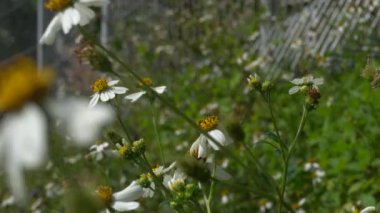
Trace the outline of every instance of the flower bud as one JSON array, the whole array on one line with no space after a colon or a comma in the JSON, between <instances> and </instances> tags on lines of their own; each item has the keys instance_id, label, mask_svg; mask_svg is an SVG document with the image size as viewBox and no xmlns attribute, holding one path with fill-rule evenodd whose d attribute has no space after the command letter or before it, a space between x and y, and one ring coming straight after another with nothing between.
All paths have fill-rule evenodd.
<instances>
[{"instance_id":1,"label":"flower bud","mask_svg":"<svg viewBox=\"0 0 380 213\"><path fill-rule=\"evenodd\" d=\"M151 180L150 176L152 176L148 173L143 173L145 174L141 174L138 180L138 184L144 188L148 188L150 185L150 178Z\"/></svg>"},{"instance_id":2,"label":"flower bud","mask_svg":"<svg viewBox=\"0 0 380 213\"><path fill-rule=\"evenodd\" d=\"M273 85L270 81L266 80L262 85L262 91L265 92L269 91L273 86Z\"/></svg>"},{"instance_id":3,"label":"flower bud","mask_svg":"<svg viewBox=\"0 0 380 213\"><path fill-rule=\"evenodd\" d=\"M139 139L141 140L134 141L132 147L132 152L138 155L143 154L145 152L146 146L145 148L145 143L143 139Z\"/></svg>"},{"instance_id":4,"label":"flower bud","mask_svg":"<svg viewBox=\"0 0 380 213\"><path fill-rule=\"evenodd\" d=\"M260 91L262 87L262 84L260 79L258 75L256 73L252 75L251 75L247 78L248 84L251 87L255 88L255 89Z\"/></svg>"}]
</instances>

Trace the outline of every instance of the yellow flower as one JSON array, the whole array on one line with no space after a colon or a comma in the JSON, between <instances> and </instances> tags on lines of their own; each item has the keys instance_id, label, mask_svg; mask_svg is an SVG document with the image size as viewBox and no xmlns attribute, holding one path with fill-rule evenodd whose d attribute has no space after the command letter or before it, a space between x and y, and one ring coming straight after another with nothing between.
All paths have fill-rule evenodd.
<instances>
[{"instance_id":1,"label":"yellow flower","mask_svg":"<svg viewBox=\"0 0 380 213\"><path fill-rule=\"evenodd\" d=\"M12 63L4 67L0 67L0 112L4 112L16 110L20 109L24 104L31 101L35 101L39 99L44 95L48 88L51 84L53 79L53 72L47 69L43 69L39 73L36 68L36 64L29 58L22 57L17 59Z\"/></svg>"}]
</instances>

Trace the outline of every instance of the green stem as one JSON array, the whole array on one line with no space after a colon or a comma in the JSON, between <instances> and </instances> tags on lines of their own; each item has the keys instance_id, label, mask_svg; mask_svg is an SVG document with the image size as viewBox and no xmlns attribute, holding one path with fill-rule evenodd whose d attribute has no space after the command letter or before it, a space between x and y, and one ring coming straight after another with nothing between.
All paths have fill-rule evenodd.
<instances>
[{"instance_id":1,"label":"green stem","mask_svg":"<svg viewBox=\"0 0 380 213\"><path fill-rule=\"evenodd\" d=\"M266 95L268 96L266 98L264 94L261 95L265 98L264 99L268 106L271 118L272 121L275 129L275 133L278 139L280 144L281 152L284 161L285 159L285 152L287 151L287 147L282 138L280 135L279 130L276 119L274 115L273 105L272 107L270 92Z\"/></svg>"},{"instance_id":2,"label":"green stem","mask_svg":"<svg viewBox=\"0 0 380 213\"><path fill-rule=\"evenodd\" d=\"M200 186L203 195L203 199L205 203L207 213L211 213L211 209L209 203L204 187L202 187L202 186L199 182L199 188Z\"/></svg>"},{"instance_id":3,"label":"green stem","mask_svg":"<svg viewBox=\"0 0 380 213\"><path fill-rule=\"evenodd\" d=\"M127 138L130 143L134 142L133 141L133 140L129 131L127 127L123 121L121 115L121 111L117 104L118 103L112 103L112 104L115 108L117 112L117 118Z\"/></svg>"},{"instance_id":4,"label":"green stem","mask_svg":"<svg viewBox=\"0 0 380 213\"><path fill-rule=\"evenodd\" d=\"M207 210L208 209L209 210L208 213L211 213L211 204L213 196L214 187L215 183L215 179L216 165L216 161L214 158L213 166L212 177L211 184L208 197L207 199L206 206L208 206Z\"/></svg>"},{"instance_id":5,"label":"green stem","mask_svg":"<svg viewBox=\"0 0 380 213\"><path fill-rule=\"evenodd\" d=\"M283 177L281 193L280 202L281 200L279 207L279 212L281 213L282 209L282 204L284 201L284 197L286 189L287 179L288 177L287 172L288 174L289 161L294 149L297 142L299 136L304 126L308 112L305 105L303 107L303 111L301 120L295 137L291 144L288 152L285 159L284 166Z\"/></svg>"},{"instance_id":6,"label":"green stem","mask_svg":"<svg viewBox=\"0 0 380 213\"><path fill-rule=\"evenodd\" d=\"M157 117L155 112L154 111L153 107L151 108L152 116L152 121L154 130L157 140L159 146L161 162L162 162L162 165L165 165L165 158L163 153L163 149L161 141L160 136L158 129L157 122Z\"/></svg>"}]
</instances>

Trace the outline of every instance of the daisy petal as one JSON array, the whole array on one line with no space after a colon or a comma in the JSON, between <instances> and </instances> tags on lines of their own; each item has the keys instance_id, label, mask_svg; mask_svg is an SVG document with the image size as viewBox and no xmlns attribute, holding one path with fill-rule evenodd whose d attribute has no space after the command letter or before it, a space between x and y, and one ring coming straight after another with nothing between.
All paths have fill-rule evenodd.
<instances>
[{"instance_id":1,"label":"daisy petal","mask_svg":"<svg viewBox=\"0 0 380 213\"><path fill-rule=\"evenodd\" d=\"M108 86L110 86L110 87L115 85L118 84L119 80L112 80L108 82Z\"/></svg>"},{"instance_id":2,"label":"daisy petal","mask_svg":"<svg viewBox=\"0 0 380 213\"><path fill-rule=\"evenodd\" d=\"M62 14L60 13L58 13L52 20L49 24L47 28L42 36L39 41L41 44L45 44L50 45L55 41L57 34L61 28L61 22Z\"/></svg>"},{"instance_id":3,"label":"daisy petal","mask_svg":"<svg viewBox=\"0 0 380 213\"><path fill-rule=\"evenodd\" d=\"M296 85L300 85L304 83L304 79L302 78L296 78L291 81L290 82Z\"/></svg>"},{"instance_id":4,"label":"daisy petal","mask_svg":"<svg viewBox=\"0 0 380 213\"><path fill-rule=\"evenodd\" d=\"M166 88L166 86L161 86L152 88L154 90L159 94L163 94L161 93L165 92Z\"/></svg>"},{"instance_id":5,"label":"daisy petal","mask_svg":"<svg viewBox=\"0 0 380 213\"><path fill-rule=\"evenodd\" d=\"M219 145L223 146L228 145L227 143L224 135L220 130L216 129L208 132L210 136L214 138L218 143L219 141ZM209 143L212 147L215 150L219 150L219 146L212 141L212 140L207 138L207 139Z\"/></svg>"},{"instance_id":6,"label":"daisy petal","mask_svg":"<svg viewBox=\"0 0 380 213\"><path fill-rule=\"evenodd\" d=\"M288 94L289 92L289 95L292 95L296 93L300 90L300 87L299 86L295 86L290 89L289 90Z\"/></svg>"},{"instance_id":7,"label":"daisy petal","mask_svg":"<svg viewBox=\"0 0 380 213\"><path fill-rule=\"evenodd\" d=\"M110 1L108 0L79 0L80 3L85 5L88 6L100 7L108 5Z\"/></svg>"},{"instance_id":8,"label":"daisy petal","mask_svg":"<svg viewBox=\"0 0 380 213\"><path fill-rule=\"evenodd\" d=\"M222 168L220 166L216 166L215 171L215 177L218 181L219 180L223 181L228 180L232 178L232 176ZM213 168L211 163L209 167L210 168L211 172Z\"/></svg>"},{"instance_id":9,"label":"daisy petal","mask_svg":"<svg viewBox=\"0 0 380 213\"><path fill-rule=\"evenodd\" d=\"M110 99L109 98L107 94L108 93L103 92L101 94L100 92L100 97L101 101L106 102Z\"/></svg>"},{"instance_id":10,"label":"daisy petal","mask_svg":"<svg viewBox=\"0 0 380 213\"><path fill-rule=\"evenodd\" d=\"M128 211L136 209L139 207L139 203L137 202L124 202L116 201L110 206L114 209L121 212L124 211Z\"/></svg>"},{"instance_id":11,"label":"daisy petal","mask_svg":"<svg viewBox=\"0 0 380 213\"><path fill-rule=\"evenodd\" d=\"M68 34L74 24L73 21L72 16L76 13L73 11L77 11L74 8L70 7L71 8L67 8L64 12L63 10L62 19L62 29L64 33L64 34Z\"/></svg>"},{"instance_id":12,"label":"daisy petal","mask_svg":"<svg viewBox=\"0 0 380 213\"><path fill-rule=\"evenodd\" d=\"M324 82L324 78L317 78L313 80L313 85L318 86L318 85L322 85Z\"/></svg>"},{"instance_id":13,"label":"daisy petal","mask_svg":"<svg viewBox=\"0 0 380 213\"><path fill-rule=\"evenodd\" d=\"M126 202L135 200L141 197L143 194L144 193L142 187L139 185L138 185L136 181L133 181L130 185L121 191L114 193L114 199L117 201L124 201Z\"/></svg>"},{"instance_id":14,"label":"daisy petal","mask_svg":"<svg viewBox=\"0 0 380 213\"><path fill-rule=\"evenodd\" d=\"M131 101L131 102L135 102L136 101L147 92L143 91L142 91L140 92L134 93L126 96L125 99L127 99Z\"/></svg>"},{"instance_id":15,"label":"daisy petal","mask_svg":"<svg viewBox=\"0 0 380 213\"><path fill-rule=\"evenodd\" d=\"M93 107L97 104L100 97L99 93L95 93L92 97L91 101L90 99L89 107Z\"/></svg>"},{"instance_id":16,"label":"daisy petal","mask_svg":"<svg viewBox=\"0 0 380 213\"><path fill-rule=\"evenodd\" d=\"M83 26L89 23L95 16L95 12L86 6L82 4L78 3L75 3L74 6L79 13L80 15L80 20L79 24L82 26Z\"/></svg>"},{"instance_id":17,"label":"daisy petal","mask_svg":"<svg viewBox=\"0 0 380 213\"><path fill-rule=\"evenodd\" d=\"M107 94L110 100L111 99L115 98L115 93L111 90L107 92Z\"/></svg>"},{"instance_id":18,"label":"daisy petal","mask_svg":"<svg viewBox=\"0 0 380 213\"><path fill-rule=\"evenodd\" d=\"M125 94L128 89L124 87L113 87L112 89L115 94Z\"/></svg>"}]
</instances>

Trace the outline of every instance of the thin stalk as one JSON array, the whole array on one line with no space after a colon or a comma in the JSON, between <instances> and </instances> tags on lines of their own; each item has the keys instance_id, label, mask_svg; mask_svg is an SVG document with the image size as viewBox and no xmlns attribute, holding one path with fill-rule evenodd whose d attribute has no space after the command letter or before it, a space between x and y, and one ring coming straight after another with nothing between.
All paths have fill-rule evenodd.
<instances>
[{"instance_id":1,"label":"thin stalk","mask_svg":"<svg viewBox=\"0 0 380 213\"><path fill-rule=\"evenodd\" d=\"M213 170L212 173L212 177L211 184L208 197L207 200L206 206L208 206L208 208L210 211L210 212L207 213L211 213L211 201L212 203L213 194L215 183L215 178L216 166L216 162L214 158Z\"/></svg>"},{"instance_id":2,"label":"thin stalk","mask_svg":"<svg viewBox=\"0 0 380 213\"><path fill-rule=\"evenodd\" d=\"M133 141L133 140L129 131L127 127L123 121L121 117L121 111L117 104L115 103L113 103L113 104L117 111L117 118L127 138L130 143L134 142Z\"/></svg>"},{"instance_id":3,"label":"thin stalk","mask_svg":"<svg viewBox=\"0 0 380 213\"><path fill-rule=\"evenodd\" d=\"M284 161L285 159L285 152L287 151L287 147L282 138L280 135L279 130L276 119L274 115L274 112L273 107L271 101L271 96L270 91L267 95L266 97L265 94L262 94L263 97L268 106L271 118L272 121L275 129L275 133L277 137L279 139L281 151L281 153Z\"/></svg>"},{"instance_id":4,"label":"thin stalk","mask_svg":"<svg viewBox=\"0 0 380 213\"><path fill-rule=\"evenodd\" d=\"M165 165L165 158L163 153L163 149L161 141L160 136L158 129L157 122L157 113L155 113L155 111L152 106L151 110L152 114L152 121L154 130L157 140L159 146L161 162L162 162L162 165Z\"/></svg>"},{"instance_id":5,"label":"thin stalk","mask_svg":"<svg viewBox=\"0 0 380 213\"><path fill-rule=\"evenodd\" d=\"M299 136L304 126L308 112L305 105L304 104L303 109L302 117L296 134L296 135L291 144L288 152L285 159L284 166L283 177L281 193L281 198L280 196L281 201L279 207L279 212L281 212L282 208L282 203L284 202L284 198L286 187L287 179L288 177L287 172L288 174L289 161L294 149L297 142Z\"/></svg>"},{"instance_id":6,"label":"thin stalk","mask_svg":"<svg viewBox=\"0 0 380 213\"><path fill-rule=\"evenodd\" d=\"M207 213L211 213L211 211L208 200L204 187L203 188L200 182L199 184L199 188L200 186L203 195L203 199L205 203Z\"/></svg>"}]
</instances>

